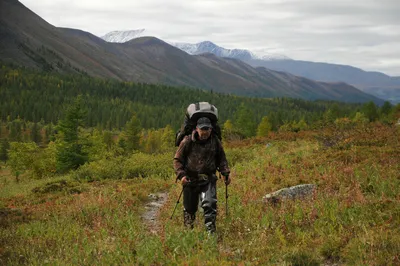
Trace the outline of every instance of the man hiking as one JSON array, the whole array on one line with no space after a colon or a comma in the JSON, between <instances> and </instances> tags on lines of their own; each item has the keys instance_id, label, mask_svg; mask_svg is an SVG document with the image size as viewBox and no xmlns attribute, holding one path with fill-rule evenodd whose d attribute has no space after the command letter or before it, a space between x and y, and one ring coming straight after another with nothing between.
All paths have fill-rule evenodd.
<instances>
[{"instance_id":1,"label":"man hiking","mask_svg":"<svg viewBox=\"0 0 400 266\"><path fill-rule=\"evenodd\" d=\"M224 180L227 186L231 181L229 175L230 171L224 150L220 141L216 135L212 133L213 127L209 118L205 117L198 118L195 130L191 134L184 137L179 146L174 158L174 166L177 180L180 180L183 187L184 223L185 227L193 228L199 201L204 211L204 215L206 230L213 234L216 230L217 201L216 188L216 184L217 178L215 174L217 169L224 177Z\"/></svg>"}]
</instances>

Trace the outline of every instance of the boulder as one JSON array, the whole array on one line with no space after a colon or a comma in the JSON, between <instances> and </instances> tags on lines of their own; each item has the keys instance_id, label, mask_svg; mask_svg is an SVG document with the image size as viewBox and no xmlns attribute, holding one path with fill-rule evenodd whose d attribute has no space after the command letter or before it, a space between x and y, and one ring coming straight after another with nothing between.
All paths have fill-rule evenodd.
<instances>
[{"instance_id":1,"label":"boulder","mask_svg":"<svg viewBox=\"0 0 400 266\"><path fill-rule=\"evenodd\" d=\"M316 185L312 184L300 184L302 185L291 186L293 187L284 188L266 195L261 199L265 202L269 202L276 203L286 199L288 199L292 200L299 199L312 195L315 189L316 189Z\"/></svg>"}]
</instances>

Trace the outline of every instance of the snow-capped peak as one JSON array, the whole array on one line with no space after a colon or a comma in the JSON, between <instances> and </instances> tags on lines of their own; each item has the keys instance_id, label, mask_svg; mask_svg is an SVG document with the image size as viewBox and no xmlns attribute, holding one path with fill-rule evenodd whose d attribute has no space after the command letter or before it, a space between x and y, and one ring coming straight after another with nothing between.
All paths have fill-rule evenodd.
<instances>
[{"instance_id":1,"label":"snow-capped peak","mask_svg":"<svg viewBox=\"0 0 400 266\"><path fill-rule=\"evenodd\" d=\"M131 40L137 38L144 36L145 29L138 29L140 30L120 31L114 31L110 32L100 38L108 42L121 43L123 43Z\"/></svg>"},{"instance_id":2,"label":"snow-capped peak","mask_svg":"<svg viewBox=\"0 0 400 266\"><path fill-rule=\"evenodd\" d=\"M219 46L209 41L206 41L194 44L186 43L169 43L172 45L188 53L193 55L205 53L212 53L220 57L225 57L234 58L242 60L256 59L263 60L290 60L290 58L286 56L269 52L265 50L260 50L257 52L252 52L248 50L244 49L227 49Z\"/></svg>"},{"instance_id":3,"label":"snow-capped peak","mask_svg":"<svg viewBox=\"0 0 400 266\"><path fill-rule=\"evenodd\" d=\"M167 42L171 45L176 47L190 54L195 55L205 53L212 53L220 57L225 57L238 59L243 60L257 59L260 60L289 60L291 59L281 54L272 53L267 50L258 50L255 52L243 49L227 49L219 46L210 41L205 41L194 44L186 43ZM155 36L150 34L144 29L138 29L140 30L120 31L113 31L101 37L103 39L108 42L121 43L129 41L133 39L145 36Z\"/></svg>"}]
</instances>

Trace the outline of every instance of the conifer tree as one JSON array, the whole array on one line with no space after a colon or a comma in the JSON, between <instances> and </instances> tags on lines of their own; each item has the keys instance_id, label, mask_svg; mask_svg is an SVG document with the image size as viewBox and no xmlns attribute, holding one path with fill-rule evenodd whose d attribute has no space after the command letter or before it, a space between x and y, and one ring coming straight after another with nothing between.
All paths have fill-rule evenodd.
<instances>
[{"instance_id":1,"label":"conifer tree","mask_svg":"<svg viewBox=\"0 0 400 266\"><path fill-rule=\"evenodd\" d=\"M166 151L171 148L174 147L174 142L175 136L174 131L173 131L171 126L169 125L167 125L163 130L161 139L162 143L161 148L162 151Z\"/></svg>"},{"instance_id":2,"label":"conifer tree","mask_svg":"<svg viewBox=\"0 0 400 266\"><path fill-rule=\"evenodd\" d=\"M262 137L267 136L270 131L272 130L272 126L267 116L264 116L261 121L259 125L258 126L257 131L257 135L258 137Z\"/></svg>"},{"instance_id":3,"label":"conifer tree","mask_svg":"<svg viewBox=\"0 0 400 266\"><path fill-rule=\"evenodd\" d=\"M10 136L9 137L11 141L22 141L22 121L18 116L18 118L9 123L10 132Z\"/></svg>"},{"instance_id":4,"label":"conifer tree","mask_svg":"<svg viewBox=\"0 0 400 266\"><path fill-rule=\"evenodd\" d=\"M7 138L5 138L1 140L0 145L0 160L4 162L6 162L8 159L8 151L10 147L10 146L9 142Z\"/></svg>"},{"instance_id":5,"label":"conifer tree","mask_svg":"<svg viewBox=\"0 0 400 266\"><path fill-rule=\"evenodd\" d=\"M39 144L41 141L40 129L38 123L36 122L34 123L33 124L31 130L31 140L37 144Z\"/></svg>"},{"instance_id":6,"label":"conifer tree","mask_svg":"<svg viewBox=\"0 0 400 266\"><path fill-rule=\"evenodd\" d=\"M390 102L386 101L385 101L384 105L381 107L380 111L383 116L387 116L391 113L392 109L392 106Z\"/></svg>"},{"instance_id":7,"label":"conifer tree","mask_svg":"<svg viewBox=\"0 0 400 266\"><path fill-rule=\"evenodd\" d=\"M142 130L140 121L137 117L136 113L133 113L130 120L126 123L124 132L124 136L126 140L126 147L128 151L138 150L139 148L140 140L140 136L141 130Z\"/></svg>"},{"instance_id":8,"label":"conifer tree","mask_svg":"<svg viewBox=\"0 0 400 266\"><path fill-rule=\"evenodd\" d=\"M85 113L82 107L82 98L79 96L71 106L67 110L64 119L60 120L58 126L59 133L61 138L57 146L57 171L61 172L65 172L72 169L77 169L81 165L88 161L88 156L83 146L87 145L87 140L80 134L80 130L84 125Z\"/></svg>"},{"instance_id":9,"label":"conifer tree","mask_svg":"<svg viewBox=\"0 0 400 266\"><path fill-rule=\"evenodd\" d=\"M375 121L379 117L377 108L374 102L370 101L370 102L364 104L362 110L365 115L369 120L371 122Z\"/></svg>"},{"instance_id":10,"label":"conifer tree","mask_svg":"<svg viewBox=\"0 0 400 266\"><path fill-rule=\"evenodd\" d=\"M255 135L256 128L256 124L254 118L254 113L248 108L243 104L242 103L236 114L236 119L234 124L239 132L240 132L246 137L250 137Z\"/></svg>"}]
</instances>

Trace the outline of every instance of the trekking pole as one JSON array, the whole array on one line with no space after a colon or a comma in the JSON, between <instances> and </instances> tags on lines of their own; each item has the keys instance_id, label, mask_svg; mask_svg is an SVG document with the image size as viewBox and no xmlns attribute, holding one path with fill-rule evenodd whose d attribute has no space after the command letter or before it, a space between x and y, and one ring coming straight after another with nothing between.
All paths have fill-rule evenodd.
<instances>
[{"instance_id":1,"label":"trekking pole","mask_svg":"<svg viewBox=\"0 0 400 266\"><path fill-rule=\"evenodd\" d=\"M181 197L183 193L185 186L182 186L182 189L179 196L174 209L172 214L170 218L171 219L172 219L178 205Z\"/></svg>"},{"instance_id":2,"label":"trekking pole","mask_svg":"<svg viewBox=\"0 0 400 266\"><path fill-rule=\"evenodd\" d=\"M228 184L225 183L225 187L226 187L225 191L226 193L225 192L226 196L226 216L228 216Z\"/></svg>"},{"instance_id":3,"label":"trekking pole","mask_svg":"<svg viewBox=\"0 0 400 266\"><path fill-rule=\"evenodd\" d=\"M225 186L225 191L226 205L226 209L225 207L226 212L226 216L228 216L228 186L226 182L226 180L224 180ZM221 180L221 174L219 171L219 177Z\"/></svg>"}]
</instances>

